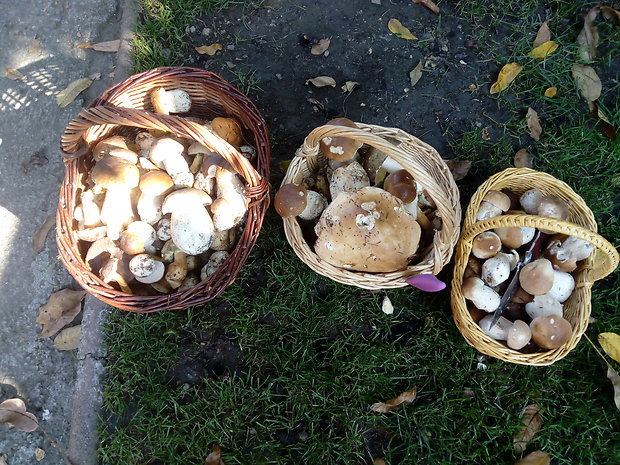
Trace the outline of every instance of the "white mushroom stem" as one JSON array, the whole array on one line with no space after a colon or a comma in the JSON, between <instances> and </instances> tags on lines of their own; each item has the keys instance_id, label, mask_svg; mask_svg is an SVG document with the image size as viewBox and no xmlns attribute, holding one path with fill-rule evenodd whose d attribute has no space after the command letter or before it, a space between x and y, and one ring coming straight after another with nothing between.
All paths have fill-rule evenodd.
<instances>
[{"instance_id":1,"label":"white mushroom stem","mask_svg":"<svg viewBox=\"0 0 620 465\"><path fill-rule=\"evenodd\" d=\"M152 225L158 222L162 217L162 205L166 195L165 194L152 196L154 195L142 193L138 201L137 210L141 220Z\"/></svg>"},{"instance_id":2,"label":"white mushroom stem","mask_svg":"<svg viewBox=\"0 0 620 465\"><path fill-rule=\"evenodd\" d=\"M165 279L168 283L173 289L180 287L188 272L187 259L187 254L179 250L174 255L174 262L169 265L165 275Z\"/></svg>"},{"instance_id":3,"label":"white mushroom stem","mask_svg":"<svg viewBox=\"0 0 620 465\"><path fill-rule=\"evenodd\" d=\"M95 196L92 190L87 190L81 194L81 203L84 221L84 225L87 227L91 227L96 226L100 224L100 217L101 213L99 205L95 201Z\"/></svg>"},{"instance_id":4,"label":"white mushroom stem","mask_svg":"<svg viewBox=\"0 0 620 465\"><path fill-rule=\"evenodd\" d=\"M103 205L101 209L101 222L107 226L107 233L109 238L113 240L118 240L123 227L135 220L133 209L130 198L131 189L124 186L108 187Z\"/></svg>"},{"instance_id":5,"label":"white mushroom stem","mask_svg":"<svg viewBox=\"0 0 620 465\"><path fill-rule=\"evenodd\" d=\"M390 173L405 169L402 165L395 160L389 157L386 157L381 166L381 168L385 169L388 173Z\"/></svg>"},{"instance_id":6,"label":"white mushroom stem","mask_svg":"<svg viewBox=\"0 0 620 465\"><path fill-rule=\"evenodd\" d=\"M211 208L215 230L220 231L227 230L239 224L245 215L247 208L245 194L244 184L233 172L218 167L216 174L217 193L218 197L214 202Z\"/></svg>"}]
</instances>

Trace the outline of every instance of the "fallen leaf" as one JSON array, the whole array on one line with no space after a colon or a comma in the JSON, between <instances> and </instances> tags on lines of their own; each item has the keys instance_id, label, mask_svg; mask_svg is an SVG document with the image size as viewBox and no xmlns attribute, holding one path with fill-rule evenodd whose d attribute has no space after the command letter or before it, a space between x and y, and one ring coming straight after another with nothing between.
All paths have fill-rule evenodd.
<instances>
[{"instance_id":1,"label":"fallen leaf","mask_svg":"<svg viewBox=\"0 0 620 465\"><path fill-rule=\"evenodd\" d=\"M282 171L286 171L288 168L292 160L285 160L278 162L278 168L282 170Z\"/></svg>"},{"instance_id":2,"label":"fallen leaf","mask_svg":"<svg viewBox=\"0 0 620 465\"><path fill-rule=\"evenodd\" d=\"M384 298L382 304L382 310L385 314L389 315L393 314L394 310L392 303L388 296L384 296Z\"/></svg>"},{"instance_id":3,"label":"fallen leaf","mask_svg":"<svg viewBox=\"0 0 620 465\"><path fill-rule=\"evenodd\" d=\"M576 42L578 46L578 52L580 57L585 61L591 61L596 58L596 54L599 41L599 36L598 29L593 24L601 9L597 6L589 10L589 11L584 17L584 26L577 38Z\"/></svg>"},{"instance_id":4,"label":"fallen leaf","mask_svg":"<svg viewBox=\"0 0 620 465\"><path fill-rule=\"evenodd\" d=\"M533 58L541 60L545 58L555 51L558 47L557 43L553 41L548 41L531 50L530 54Z\"/></svg>"},{"instance_id":5,"label":"fallen leaf","mask_svg":"<svg viewBox=\"0 0 620 465\"><path fill-rule=\"evenodd\" d=\"M344 85L340 88L345 92L347 92L349 93L353 91L353 89L359 85L360 85L360 83L355 81L346 81Z\"/></svg>"},{"instance_id":6,"label":"fallen leaf","mask_svg":"<svg viewBox=\"0 0 620 465\"><path fill-rule=\"evenodd\" d=\"M546 453L540 450L532 452L523 458L514 464L516 465L550 465L550 456Z\"/></svg>"},{"instance_id":7,"label":"fallen leaf","mask_svg":"<svg viewBox=\"0 0 620 465\"><path fill-rule=\"evenodd\" d=\"M535 48L551 40L551 34L548 25L547 21L544 21L540 27L534 40L532 47Z\"/></svg>"},{"instance_id":8,"label":"fallen leaf","mask_svg":"<svg viewBox=\"0 0 620 465\"><path fill-rule=\"evenodd\" d=\"M497 80L491 87L490 94L498 93L506 89L513 81L523 68L522 66L515 62L511 62L503 66L499 73Z\"/></svg>"},{"instance_id":9,"label":"fallen leaf","mask_svg":"<svg viewBox=\"0 0 620 465\"><path fill-rule=\"evenodd\" d=\"M36 39L33 39L30 46L27 51L28 55L39 54L41 51L41 47L40 40Z\"/></svg>"},{"instance_id":10,"label":"fallen leaf","mask_svg":"<svg viewBox=\"0 0 620 465\"><path fill-rule=\"evenodd\" d=\"M0 404L0 424L8 424L23 432L31 432L36 430L39 426L36 417L31 413L27 412L24 402L18 398L12 398L4 401Z\"/></svg>"},{"instance_id":11,"label":"fallen leaf","mask_svg":"<svg viewBox=\"0 0 620 465\"><path fill-rule=\"evenodd\" d=\"M520 149L515 153L514 158L514 166L517 168L532 168L533 164L532 161L532 157L530 153L525 149Z\"/></svg>"},{"instance_id":12,"label":"fallen leaf","mask_svg":"<svg viewBox=\"0 0 620 465\"><path fill-rule=\"evenodd\" d=\"M27 79L26 78L21 72L16 69L12 68L7 68L5 71L4 76L12 80L17 80L24 81Z\"/></svg>"},{"instance_id":13,"label":"fallen leaf","mask_svg":"<svg viewBox=\"0 0 620 465\"><path fill-rule=\"evenodd\" d=\"M601 132L611 140L617 140L617 129L609 120L603 112L598 106L595 102L588 102L590 107L590 111L591 115L599 121Z\"/></svg>"},{"instance_id":14,"label":"fallen leaf","mask_svg":"<svg viewBox=\"0 0 620 465\"><path fill-rule=\"evenodd\" d=\"M78 325L65 329L58 334L54 340L53 345L55 349L64 351L77 349L79 345L80 338L81 332L81 325Z\"/></svg>"},{"instance_id":15,"label":"fallen leaf","mask_svg":"<svg viewBox=\"0 0 620 465\"><path fill-rule=\"evenodd\" d=\"M77 47L81 49L92 49L96 51L102 52L113 53L118 52L120 45L120 40L114 40L110 41L106 41L97 43L87 42L80 43Z\"/></svg>"},{"instance_id":16,"label":"fallen leaf","mask_svg":"<svg viewBox=\"0 0 620 465\"><path fill-rule=\"evenodd\" d=\"M36 448L35 451L35 459L39 462L44 459L46 454L44 450L40 448Z\"/></svg>"},{"instance_id":17,"label":"fallen leaf","mask_svg":"<svg viewBox=\"0 0 620 465\"><path fill-rule=\"evenodd\" d=\"M86 295L86 291L76 291L69 289L64 289L52 294L47 303L39 308L39 314L36 321L39 324L43 325L42 331L38 338L48 338L56 334L59 330L72 321L79 313L81 309L81 302Z\"/></svg>"},{"instance_id":18,"label":"fallen leaf","mask_svg":"<svg viewBox=\"0 0 620 465\"><path fill-rule=\"evenodd\" d=\"M552 87L547 88L544 93L544 96L550 98L552 98L556 96L557 92L557 87L552 86Z\"/></svg>"},{"instance_id":19,"label":"fallen leaf","mask_svg":"<svg viewBox=\"0 0 620 465\"><path fill-rule=\"evenodd\" d=\"M329 86L334 87L336 86L336 82L332 77L326 76L319 76L314 78L306 80L305 84L307 85L311 83L315 86L321 88L319 87Z\"/></svg>"},{"instance_id":20,"label":"fallen leaf","mask_svg":"<svg viewBox=\"0 0 620 465\"><path fill-rule=\"evenodd\" d=\"M618 11L610 7L606 6L601 6L601 11L605 17L607 19L611 21L616 25L620 25L620 11Z\"/></svg>"},{"instance_id":21,"label":"fallen leaf","mask_svg":"<svg viewBox=\"0 0 620 465\"><path fill-rule=\"evenodd\" d=\"M585 100L589 102L597 100L600 97L602 89L602 84L595 70L591 66L580 64L574 64L572 68L572 75L576 82L577 87Z\"/></svg>"},{"instance_id":22,"label":"fallen leaf","mask_svg":"<svg viewBox=\"0 0 620 465\"><path fill-rule=\"evenodd\" d=\"M607 332L599 334L598 339L599 342L604 351L615 361L620 362L620 335L610 332Z\"/></svg>"},{"instance_id":23,"label":"fallen leaf","mask_svg":"<svg viewBox=\"0 0 620 465\"><path fill-rule=\"evenodd\" d=\"M464 178L468 173L471 168L472 164L471 160L462 160L458 161L452 160L444 160L446 163L454 179L454 181L458 181Z\"/></svg>"},{"instance_id":24,"label":"fallen leaf","mask_svg":"<svg viewBox=\"0 0 620 465\"><path fill-rule=\"evenodd\" d=\"M330 44L330 39L327 39L323 38L325 39L320 39L317 43L312 46L310 52L314 55L320 55L322 54L329 48Z\"/></svg>"},{"instance_id":25,"label":"fallen leaf","mask_svg":"<svg viewBox=\"0 0 620 465\"><path fill-rule=\"evenodd\" d=\"M409 74L410 82L412 87L414 87L418 82L421 79L423 70L423 61L419 60L418 64L415 67Z\"/></svg>"},{"instance_id":26,"label":"fallen leaf","mask_svg":"<svg viewBox=\"0 0 620 465\"><path fill-rule=\"evenodd\" d=\"M542 128L539 121L538 117L538 113L530 107L527 112L526 119L527 126L530 131L530 135L534 140L538 141L542 132Z\"/></svg>"},{"instance_id":27,"label":"fallen leaf","mask_svg":"<svg viewBox=\"0 0 620 465\"><path fill-rule=\"evenodd\" d=\"M222 45L218 43L213 43L215 44L196 47L195 46L195 50L200 54L203 55L205 54L211 56L215 55L218 51L223 50L223 46Z\"/></svg>"},{"instance_id":28,"label":"fallen leaf","mask_svg":"<svg viewBox=\"0 0 620 465\"><path fill-rule=\"evenodd\" d=\"M607 376L611 381L614 388L614 401L616 406L620 411L620 376L612 367L608 365L608 369Z\"/></svg>"},{"instance_id":29,"label":"fallen leaf","mask_svg":"<svg viewBox=\"0 0 620 465\"><path fill-rule=\"evenodd\" d=\"M43 250L48 233L55 224L56 218L56 213L49 215L42 224L37 230L33 236L32 245L33 249L36 253L40 253Z\"/></svg>"},{"instance_id":30,"label":"fallen leaf","mask_svg":"<svg viewBox=\"0 0 620 465\"><path fill-rule=\"evenodd\" d=\"M373 461L373 465L387 465L385 461L381 458L375 458Z\"/></svg>"},{"instance_id":31,"label":"fallen leaf","mask_svg":"<svg viewBox=\"0 0 620 465\"><path fill-rule=\"evenodd\" d=\"M535 404L526 405L521 417L523 426L518 434L513 438L515 451L520 452L524 452L528 443L542 427L541 408Z\"/></svg>"},{"instance_id":32,"label":"fallen leaf","mask_svg":"<svg viewBox=\"0 0 620 465\"><path fill-rule=\"evenodd\" d=\"M388 29L394 34L398 37L408 40L417 40L417 37L412 34L406 27L401 24L399 20L393 18L388 21Z\"/></svg>"},{"instance_id":33,"label":"fallen leaf","mask_svg":"<svg viewBox=\"0 0 620 465\"><path fill-rule=\"evenodd\" d=\"M209 455L207 457L205 461L205 465L224 465L224 463L221 458L221 450L218 444L214 443L211 447L211 451Z\"/></svg>"},{"instance_id":34,"label":"fallen leaf","mask_svg":"<svg viewBox=\"0 0 620 465\"><path fill-rule=\"evenodd\" d=\"M432 11L433 13L438 14L440 13L440 10L438 6L431 0L412 0L413 3L420 4L426 7Z\"/></svg>"},{"instance_id":35,"label":"fallen leaf","mask_svg":"<svg viewBox=\"0 0 620 465\"><path fill-rule=\"evenodd\" d=\"M63 108L73 102L78 95L92 84L93 80L89 78L81 78L76 80L71 83L63 90L56 95L56 101L59 107Z\"/></svg>"},{"instance_id":36,"label":"fallen leaf","mask_svg":"<svg viewBox=\"0 0 620 465\"><path fill-rule=\"evenodd\" d=\"M388 412L405 405L411 404L416 397L417 392L417 388L413 386L413 388L400 394L400 395L395 398L390 399L384 402L378 402L371 405L370 409L378 413L384 413Z\"/></svg>"}]
</instances>

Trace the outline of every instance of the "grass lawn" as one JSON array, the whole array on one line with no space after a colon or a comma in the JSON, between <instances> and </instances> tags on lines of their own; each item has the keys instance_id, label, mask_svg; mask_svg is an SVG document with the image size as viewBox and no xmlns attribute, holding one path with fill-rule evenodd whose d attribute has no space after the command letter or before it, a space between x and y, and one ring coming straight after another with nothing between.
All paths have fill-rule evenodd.
<instances>
[{"instance_id":1,"label":"grass lawn","mask_svg":"<svg viewBox=\"0 0 620 465\"><path fill-rule=\"evenodd\" d=\"M484 358L465 342L452 321L448 290L428 295L412 288L375 294L340 285L312 272L296 256L285 240L280 219L270 208L259 241L241 274L220 298L203 307L145 316L114 311L107 328L108 353L100 459L103 464L180 465L203 464L213 442L220 445L225 464L370 464L379 457L389 464L513 464L522 456L512 447L524 406L535 403L542 408L543 426L528 445L527 452L541 449L551 455L553 464L620 464L620 418L603 362L585 339L563 360L549 367L519 366ZM614 243L620 243L620 148L602 133L575 86L570 69L579 60L575 40L591 2L491 0L487 2L439 2L443 15L426 17L467 28L468 39L478 44L478 60L494 68L494 74L472 75L473 91L502 117L450 127L442 135L451 157L473 160L473 169L459 185L464 209L471 194L488 176L512 165L515 151L524 147L534 155L534 167L562 179L586 200L598 219L600 233ZM136 72L165 64L191 64L190 29L218 23L233 6L246 18L282 2L238 2L218 0L138 0L143 10L135 41ZM596 21L601 39L598 57L592 64L604 83L599 105L612 124L620 127L620 32L609 20ZM620 280L617 272L593 287L592 313L596 320L586 333L594 342L599 332L620 332ZM540 62L528 57L535 31L546 18L560 49ZM487 91L503 63L519 61L525 68L508 90L491 97ZM385 414L373 413L369 405L392 398L416 385L418 393L412 404ZM243 87L253 75L237 68L228 75L259 104L274 84L264 81ZM538 142L530 138L524 122L528 106L537 109L544 131ZM282 129L272 133L275 159L291 158ZM379 307L388 294L396 311L386 316ZM403 2L382 0L385 8L412 7ZM277 186L283 174L274 162L272 185ZM452 271L449 264L438 277L449 283ZM544 97L545 88L558 87L555 98ZM297 146L302 143L303 133L294 139ZM402 42L413 51L419 45ZM492 137L481 137L486 129Z\"/></svg>"}]
</instances>

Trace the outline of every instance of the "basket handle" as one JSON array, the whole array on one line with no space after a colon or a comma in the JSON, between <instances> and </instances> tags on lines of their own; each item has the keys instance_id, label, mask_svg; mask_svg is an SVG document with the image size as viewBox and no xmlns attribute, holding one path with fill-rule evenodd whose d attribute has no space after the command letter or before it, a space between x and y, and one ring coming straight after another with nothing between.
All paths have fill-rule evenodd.
<instances>
[{"instance_id":1,"label":"basket handle","mask_svg":"<svg viewBox=\"0 0 620 465\"><path fill-rule=\"evenodd\" d=\"M70 161L85 155L106 126L128 126L147 129L158 129L165 132L172 132L179 136L196 140L211 150L220 154L229 162L234 169L244 177L249 186L249 194L254 197L262 197L268 194L268 183L254 168L249 161L234 147L200 124L181 117L159 114L148 111L105 105L83 109L68 125L61 138L61 151L66 163Z\"/></svg>"},{"instance_id":2,"label":"basket handle","mask_svg":"<svg viewBox=\"0 0 620 465\"><path fill-rule=\"evenodd\" d=\"M570 222L532 215L502 215L473 223L462 232L461 240L466 243L470 243L478 234L491 229L502 227L530 227L552 231L556 233L574 236L589 242L597 249L592 257L591 265L585 265L584 269L589 272L589 280L590 284L607 276L619 265L619 254L615 247L608 241L597 233Z\"/></svg>"}]
</instances>

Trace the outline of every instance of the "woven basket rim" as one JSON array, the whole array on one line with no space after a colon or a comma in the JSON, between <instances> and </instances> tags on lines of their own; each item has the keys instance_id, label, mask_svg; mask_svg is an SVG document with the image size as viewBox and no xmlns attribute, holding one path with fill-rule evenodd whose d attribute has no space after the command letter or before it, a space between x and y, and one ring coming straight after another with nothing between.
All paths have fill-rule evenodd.
<instances>
[{"instance_id":1,"label":"woven basket rim","mask_svg":"<svg viewBox=\"0 0 620 465\"><path fill-rule=\"evenodd\" d=\"M295 218L282 218L287 239L297 256L314 271L337 282L370 290L392 289L407 286L406 279L414 275L423 273L436 274L449 262L460 231L461 212L459 191L447 165L436 150L416 137L400 129L356 122L357 128L329 125L320 126L311 131L305 139L288 168L281 185L293 182L305 172L312 173L316 170L323 157L319 151L319 141L326 136L355 138L384 152L404 166L426 190L437 205L444 221L443 229L436 233L432 246L421 261L402 270L388 273L370 273L358 271L351 271L334 266L319 258L305 241L298 222ZM387 139L398 141L397 145Z\"/></svg>"}]
</instances>

